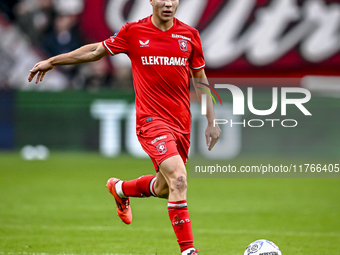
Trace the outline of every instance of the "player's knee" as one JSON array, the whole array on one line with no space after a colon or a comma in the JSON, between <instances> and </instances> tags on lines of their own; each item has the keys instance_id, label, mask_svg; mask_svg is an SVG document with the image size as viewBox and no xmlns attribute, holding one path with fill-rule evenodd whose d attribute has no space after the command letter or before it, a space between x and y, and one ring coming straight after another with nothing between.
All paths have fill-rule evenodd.
<instances>
[{"instance_id":1,"label":"player's knee","mask_svg":"<svg viewBox=\"0 0 340 255\"><path fill-rule=\"evenodd\" d=\"M154 187L155 193L157 196L157 197L161 198L165 198L167 199L169 195L169 189L167 184L163 184L163 185L156 182Z\"/></svg>"},{"instance_id":2,"label":"player's knee","mask_svg":"<svg viewBox=\"0 0 340 255\"><path fill-rule=\"evenodd\" d=\"M169 186L170 192L177 192L181 193L186 192L187 188L187 178L186 174L177 174L170 180L170 184Z\"/></svg>"},{"instance_id":3,"label":"player's knee","mask_svg":"<svg viewBox=\"0 0 340 255\"><path fill-rule=\"evenodd\" d=\"M162 198L168 199L169 195L169 189L167 188L165 188L161 190L157 193L156 192L157 196L157 197Z\"/></svg>"}]
</instances>

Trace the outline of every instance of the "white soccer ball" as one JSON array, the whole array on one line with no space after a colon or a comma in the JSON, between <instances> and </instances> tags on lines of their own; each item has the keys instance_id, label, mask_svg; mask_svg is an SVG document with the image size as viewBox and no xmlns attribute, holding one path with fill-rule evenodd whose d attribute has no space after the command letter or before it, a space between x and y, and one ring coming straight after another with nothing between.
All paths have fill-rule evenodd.
<instances>
[{"instance_id":1,"label":"white soccer ball","mask_svg":"<svg viewBox=\"0 0 340 255\"><path fill-rule=\"evenodd\" d=\"M261 239L253 242L249 245L248 246L244 253L244 255L282 255L282 254L279 248L276 244L271 241L263 239Z\"/></svg>"}]
</instances>

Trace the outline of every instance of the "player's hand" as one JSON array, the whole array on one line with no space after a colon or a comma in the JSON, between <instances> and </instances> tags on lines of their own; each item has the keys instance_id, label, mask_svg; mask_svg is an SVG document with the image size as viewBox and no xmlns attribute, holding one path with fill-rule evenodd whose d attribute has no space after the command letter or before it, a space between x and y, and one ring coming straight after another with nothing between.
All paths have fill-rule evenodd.
<instances>
[{"instance_id":1,"label":"player's hand","mask_svg":"<svg viewBox=\"0 0 340 255\"><path fill-rule=\"evenodd\" d=\"M205 132L207 147L208 145L208 150L211 151L211 150L217 142L218 141L220 137L221 131L218 125L216 124L215 123L215 127L212 125L208 125Z\"/></svg>"},{"instance_id":2,"label":"player's hand","mask_svg":"<svg viewBox=\"0 0 340 255\"><path fill-rule=\"evenodd\" d=\"M49 60L45 60L45 61L38 62L30 71L30 73L28 77L28 81L31 82L35 76L36 75L37 75L36 82L35 81L36 85L39 81L42 82L46 73L47 72L55 67L51 64L50 64Z\"/></svg>"}]
</instances>

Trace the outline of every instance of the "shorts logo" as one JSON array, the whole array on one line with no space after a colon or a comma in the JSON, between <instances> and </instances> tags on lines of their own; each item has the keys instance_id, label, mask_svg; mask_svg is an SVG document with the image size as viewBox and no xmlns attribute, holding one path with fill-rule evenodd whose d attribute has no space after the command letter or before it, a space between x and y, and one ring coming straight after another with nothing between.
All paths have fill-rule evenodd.
<instances>
[{"instance_id":1,"label":"shorts logo","mask_svg":"<svg viewBox=\"0 0 340 255\"><path fill-rule=\"evenodd\" d=\"M178 40L180 49L184 52L186 52L188 49L187 45L187 41L185 40L180 39Z\"/></svg>"},{"instance_id":2,"label":"shorts logo","mask_svg":"<svg viewBox=\"0 0 340 255\"><path fill-rule=\"evenodd\" d=\"M154 139L151 143L152 144L153 144L162 139L168 138L167 137L167 135L163 135L165 136L161 136Z\"/></svg>"},{"instance_id":3,"label":"shorts logo","mask_svg":"<svg viewBox=\"0 0 340 255\"><path fill-rule=\"evenodd\" d=\"M156 147L160 155L162 155L166 153L167 152L167 148L165 142L160 142L162 143L159 143Z\"/></svg>"}]
</instances>

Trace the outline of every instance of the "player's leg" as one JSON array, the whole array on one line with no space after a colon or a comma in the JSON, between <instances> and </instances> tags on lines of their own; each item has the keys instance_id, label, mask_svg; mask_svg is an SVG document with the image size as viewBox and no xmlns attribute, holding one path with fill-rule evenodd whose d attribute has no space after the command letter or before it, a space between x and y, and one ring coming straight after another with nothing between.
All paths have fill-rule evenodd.
<instances>
[{"instance_id":1,"label":"player's leg","mask_svg":"<svg viewBox=\"0 0 340 255\"><path fill-rule=\"evenodd\" d=\"M114 196L117 207L117 213L118 215L124 223L129 224L132 222L132 213L130 205L130 201L129 197L148 197L153 196L163 198L168 198L169 191L168 190L168 186L166 181L162 174L158 171L156 175L148 175L142 176L136 179L128 181L123 181L117 178L110 178L107 183L107 186L111 194ZM153 161L157 170L158 168L157 163Z\"/></svg>"},{"instance_id":2,"label":"player's leg","mask_svg":"<svg viewBox=\"0 0 340 255\"><path fill-rule=\"evenodd\" d=\"M193 241L193 237L191 223L187 205L187 174L184 162L181 157L181 156L177 155L169 158L163 161L160 165L160 171L167 183L169 188L168 209L169 216L180 247L181 251L183 255L197 254L194 248Z\"/></svg>"},{"instance_id":3,"label":"player's leg","mask_svg":"<svg viewBox=\"0 0 340 255\"><path fill-rule=\"evenodd\" d=\"M129 196L138 197L148 197L154 195L153 189L155 181L155 175L148 175L146 176L142 176L136 179L129 181L123 181L117 178L110 178L107 182L107 186L111 194L114 196L116 204L117 214L121 219L124 223L129 224L132 222L132 213L130 205L130 201ZM154 161L154 167L156 164Z\"/></svg>"},{"instance_id":4,"label":"player's leg","mask_svg":"<svg viewBox=\"0 0 340 255\"><path fill-rule=\"evenodd\" d=\"M155 175L146 175L130 181L123 181L118 182L116 189L121 197L148 197L152 196L160 198L164 198L168 199L169 191L168 185L166 180L159 170Z\"/></svg>"},{"instance_id":5,"label":"player's leg","mask_svg":"<svg viewBox=\"0 0 340 255\"><path fill-rule=\"evenodd\" d=\"M123 181L119 179L115 178L110 178L107 183L107 186L111 194L114 196L117 207L117 213L124 223L129 224L132 222L132 214L129 197L145 197L156 196L154 189L155 184L156 180L156 175L145 175L133 180L127 181Z\"/></svg>"},{"instance_id":6,"label":"player's leg","mask_svg":"<svg viewBox=\"0 0 340 255\"><path fill-rule=\"evenodd\" d=\"M160 165L160 171L163 177L166 181L169 187L169 196L168 201L175 201L186 200L187 182L187 174L185 166L182 159L179 155L175 155L164 160Z\"/></svg>"},{"instance_id":7,"label":"player's leg","mask_svg":"<svg viewBox=\"0 0 340 255\"><path fill-rule=\"evenodd\" d=\"M148 197L155 196L154 186L156 179L156 175L145 175L135 179L127 181L120 181L117 185L117 191L121 197Z\"/></svg>"},{"instance_id":8,"label":"player's leg","mask_svg":"<svg viewBox=\"0 0 340 255\"><path fill-rule=\"evenodd\" d=\"M131 210L129 197L145 197L156 196L160 198L168 198L169 192L168 186L166 180L160 172L157 172L156 176L154 175L150 175L142 176L136 179L129 181L123 181L119 179L115 178L110 178L107 183L107 186L109 190L114 197L117 205L117 213L124 223L129 224L132 222L132 214Z\"/></svg>"},{"instance_id":9,"label":"player's leg","mask_svg":"<svg viewBox=\"0 0 340 255\"><path fill-rule=\"evenodd\" d=\"M130 197L148 197L153 196L163 198L168 198L168 186L166 181L162 175L159 171L159 162L170 156L177 154L175 139L169 130L165 128L161 128L158 126L149 128L142 132L138 137L140 143L145 152L149 155L153 163L157 175L146 175L133 180L127 181L118 181L116 184L116 190L119 196L123 198Z\"/></svg>"},{"instance_id":10,"label":"player's leg","mask_svg":"<svg viewBox=\"0 0 340 255\"><path fill-rule=\"evenodd\" d=\"M158 171L156 175L156 180L154 184L154 190L157 197L162 198L168 199L169 193L169 188L167 183L164 177L160 171Z\"/></svg>"}]
</instances>

